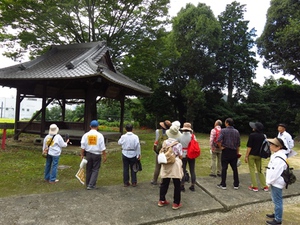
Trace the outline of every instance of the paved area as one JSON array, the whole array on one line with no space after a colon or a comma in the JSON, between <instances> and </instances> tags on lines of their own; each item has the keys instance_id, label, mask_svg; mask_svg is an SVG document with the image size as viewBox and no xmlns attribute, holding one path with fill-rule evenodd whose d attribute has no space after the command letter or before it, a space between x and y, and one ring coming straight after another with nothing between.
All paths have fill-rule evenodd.
<instances>
[{"instance_id":1,"label":"paved area","mask_svg":"<svg viewBox=\"0 0 300 225\"><path fill-rule=\"evenodd\" d=\"M55 224L62 225L73 225L77 224L84 225L118 225L141 224L158 224L162 222L198 215L205 214L210 212L227 211L239 206L260 202L271 201L270 193L262 191L256 192L249 191L248 188L250 178L248 174L240 174L240 180L241 184L239 190L234 190L232 184L232 175L228 174L227 190L222 190L216 187L216 184L220 182L220 178L204 177L197 178L198 185L195 192L191 192L188 188L182 195L182 201L183 207L177 210L172 210L171 205L163 207L157 207L159 189L158 186L154 186L149 183L139 183L137 187L109 186L101 187L96 190L85 190L33 195L3 198L0 199L0 224L11 225L51 225ZM300 195L299 180L287 189L284 189L284 197L288 197ZM171 183L166 199L172 201L173 191L173 187ZM300 171L295 171L296 176L300 179Z\"/></svg>"}]
</instances>

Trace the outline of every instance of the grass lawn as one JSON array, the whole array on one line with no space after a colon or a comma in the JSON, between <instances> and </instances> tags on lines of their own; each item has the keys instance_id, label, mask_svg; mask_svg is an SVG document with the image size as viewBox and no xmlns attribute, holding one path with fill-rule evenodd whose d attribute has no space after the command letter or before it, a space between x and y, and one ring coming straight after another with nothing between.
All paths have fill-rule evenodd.
<instances>
[{"instance_id":1,"label":"grass lawn","mask_svg":"<svg viewBox=\"0 0 300 225\"><path fill-rule=\"evenodd\" d=\"M52 185L44 182L43 175L45 160L41 155L42 146L34 146L33 141L36 136L26 135L20 135L20 142L15 142L9 138L6 142L7 146L5 150L0 150L0 165L1 170L0 177L0 197L4 197L16 195L22 195L73 190L79 190L85 187L74 177L80 165L80 157L74 152L79 152L79 146L69 146L63 149L63 154L61 155L59 165L65 168L59 169L58 174L59 183ZM122 176L121 148L114 143L109 143L108 147L108 154L107 161L101 165L97 186L123 185ZM152 149L155 136L154 130L136 130L135 133L140 137L142 152L142 161L143 171L138 172L138 182L150 182L153 176L155 155ZM208 176L210 170L209 134L201 134L197 133L196 136L200 143L201 151L201 155L196 162L196 173L197 177L202 176ZM248 165L243 161L246 150L246 143L248 136L243 135L241 144L242 164L239 168L239 173L248 173ZM289 160L292 167L296 169L300 169L299 154ZM294 150L299 151L299 145L297 142ZM265 166L269 160L263 160ZM232 174L230 167L227 173ZM0 132L2 135L2 129Z\"/></svg>"}]
</instances>

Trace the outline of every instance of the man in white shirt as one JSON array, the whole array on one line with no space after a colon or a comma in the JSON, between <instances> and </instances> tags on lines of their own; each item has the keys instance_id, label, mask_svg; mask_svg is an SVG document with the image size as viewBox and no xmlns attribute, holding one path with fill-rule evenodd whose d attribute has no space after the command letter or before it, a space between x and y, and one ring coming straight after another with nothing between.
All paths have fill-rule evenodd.
<instances>
[{"instance_id":1,"label":"man in white shirt","mask_svg":"<svg viewBox=\"0 0 300 225\"><path fill-rule=\"evenodd\" d=\"M287 128L286 124L282 123L281 122L278 126L278 132L279 132L277 137L282 139L286 148L287 148L286 153L287 157L288 157L292 156L290 155L291 151L294 146L294 140L293 140L291 135L286 131L286 126Z\"/></svg>"},{"instance_id":2,"label":"man in white shirt","mask_svg":"<svg viewBox=\"0 0 300 225\"><path fill-rule=\"evenodd\" d=\"M98 178L98 174L100 169L101 163L101 161L105 162L106 160L106 148L104 140L104 136L99 132L98 133L98 128L99 124L97 120L93 120L92 122L91 120L90 126L91 130L86 133L82 136L81 143L81 158L82 160L85 156L87 160L86 171L86 182L87 190L91 190L96 189L96 183Z\"/></svg>"},{"instance_id":3,"label":"man in white shirt","mask_svg":"<svg viewBox=\"0 0 300 225\"><path fill-rule=\"evenodd\" d=\"M126 187L130 186L129 177L129 169L130 167L132 187L136 187L137 183L137 178L136 173L133 169L133 165L139 160L141 159L141 150L140 145L139 138L136 134L132 133L133 127L130 123L125 126L126 132L127 130L126 134L123 134L118 141L118 144L122 146L122 151L123 171L123 177L124 187Z\"/></svg>"}]
</instances>

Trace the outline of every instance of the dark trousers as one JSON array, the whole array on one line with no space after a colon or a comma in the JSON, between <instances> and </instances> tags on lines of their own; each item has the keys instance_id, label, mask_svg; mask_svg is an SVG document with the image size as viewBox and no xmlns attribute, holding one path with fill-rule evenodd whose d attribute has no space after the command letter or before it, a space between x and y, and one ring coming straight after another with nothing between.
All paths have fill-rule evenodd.
<instances>
[{"instance_id":1,"label":"dark trousers","mask_svg":"<svg viewBox=\"0 0 300 225\"><path fill-rule=\"evenodd\" d=\"M228 163L231 167L233 172L234 184L233 182L234 187L238 187L239 185L239 179L237 165L237 151L233 149L226 148L222 150L221 163L222 167L221 180L221 185L224 187L226 187L226 181L227 175Z\"/></svg>"},{"instance_id":2,"label":"dark trousers","mask_svg":"<svg viewBox=\"0 0 300 225\"><path fill-rule=\"evenodd\" d=\"M179 178L172 178L174 186L173 203L178 204L180 204L181 198L181 193L180 186L181 182ZM171 178L163 178L160 187L160 201L165 201L166 199L165 195L166 196L169 186Z\"/></svg>"},{"instance_id":3,"label":"dark trousers","mask_svg":"<svg viewBox=\"0 0 300 225\"><path fill-rule=\"evenodd\" d=\"M133 183L137 183L137 179L136 172L134 172L133 167L137 160L136 156L132 158L129 158L125 156L122 153L123 169L123 180L124 184L128 184L129 182L129 169L130 167L131 177L131 182Z\"/></svg>"},{"instance_id":4,"label":"dark trousers","mask_svg":"<svg viewBox=\"0 0 300 225\"><path fill-rule=\"evenodd\" d=\"M189 164L189 168L191 177L191 181L192 185L194 185L196 181L195 168L195 161L196 161L195 159L183 158L182 159L182 164L183 162L182 168L183 166L183 171L184 175L181 181L181 184L184 185L185 181L186 168L187 164Z\"/></svg>"},{"instance_id":5,"label":"dark trousers","mask_svg":"<svg viewBox=\"0 0 300 225\"><path fill-rule=\"evenodd\" d=\"M95 187L98 178L98 174L100 169L101 161L101 155L99 154L95 154L87 152L86 153L86 158L88 162L87 161L86 170L86 185L89 187Z\"/></svg>"}]
</instances>

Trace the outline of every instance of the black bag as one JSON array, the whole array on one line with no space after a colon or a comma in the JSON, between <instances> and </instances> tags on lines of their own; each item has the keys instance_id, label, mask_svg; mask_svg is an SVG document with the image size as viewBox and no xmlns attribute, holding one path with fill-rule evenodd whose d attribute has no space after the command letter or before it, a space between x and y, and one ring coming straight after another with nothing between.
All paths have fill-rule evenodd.
<instances>
[{"instance_id":1,"label":"black bag","mask_svg":"<svg viewBox=\"0 0 300 225\"><path fill-rule=\"evenodd\" d=\"M265 159L270 157L271 156L270 143L267 141L266 136L265 134L265 139L262 143L261 148L260 146L260 151L259 153L261 158L265 158Z\"/></svg>"},{"instance_id":2,"label":"black bag","mask_svg":"<svg viewBox=\"0 0 300 225\"><path fill-rule=\"evenodd\" d=\"M286 184L286 190L288 187L288 185L290 185L296 182L296 177L293 172L293 168L290 168L287 162L282 157L278 156L274 158L279 158L283 160L286 163L287 167L282 173L281 175L283 178Z\"/></svg>"},{"instance_id":3,"label":"black bag","mask_svg":"<svg viewBox=\"0 0 300 225\"><path fill-rule=\"evenodd\" d=\"M136 160L136 161L133 166L133 171L135 172L142 171L142 165L140 160Z\"/></svg>"},{"instance_id":4,"label":"black bag","mask_svg":"<svg viewBox=\"0 0 300 225\"><path fill-rule=\"evenodd\" d=\"M190 182L190 178L189 173L187 170L184 176L185 183L186 182L190 183L188 182Z\"/></svg>"}]
</instances>

